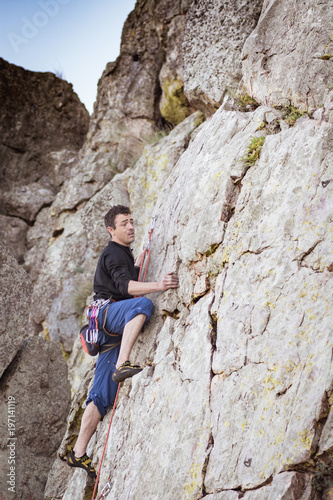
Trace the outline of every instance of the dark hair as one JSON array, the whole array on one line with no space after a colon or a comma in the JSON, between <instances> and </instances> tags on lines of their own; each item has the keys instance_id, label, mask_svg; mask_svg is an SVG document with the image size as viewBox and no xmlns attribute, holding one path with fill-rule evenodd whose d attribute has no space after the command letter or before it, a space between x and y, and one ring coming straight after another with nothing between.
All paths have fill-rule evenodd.
<instances>
[{"instance_id":1,"label":"dark hair","mask_svg":"<svg viewBox=\"0 0 333 500\"><path fill-rule=\"evenodd\" d=\"M115 217L119 214L121 214L126 215L131 214L130 208L122 205L115 205L108 211L104 217L104 221L106 228L109 227L113 227L111 228L115 229Z\"/></svg>"}]
</instances>

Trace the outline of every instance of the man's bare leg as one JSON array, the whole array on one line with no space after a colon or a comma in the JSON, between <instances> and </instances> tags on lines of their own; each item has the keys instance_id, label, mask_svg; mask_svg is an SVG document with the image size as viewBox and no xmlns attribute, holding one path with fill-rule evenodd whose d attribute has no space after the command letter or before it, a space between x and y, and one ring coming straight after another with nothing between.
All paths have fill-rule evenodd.
<instances>
[{"instance_id":1,"label":"man's bare leg","mask_svg":"<svg viewBox=\"0 0 333 500\"><path fill-rule=\"evenodd\" d=\"M88 405L85 410L82 418L80 430L78 438L75 445L73 449L76 457L78 458L84 455L86 451L87 446L91 437L95 431L99 422L101 418L101 415L92 400Z\"/></svg>"},{"instance_id":2,"label":"man's bare leg","mask_svg":"<svg viewBox=\"0 0 333 500\"><path fill-rule=\"evenodd\" d=\"M126 361L128 360L133 346L143 326L146 319L146 314L139 314L126 324L123 332L120 350L117 362L116 367L117 368Z\"/></svg>"}]
</instances>

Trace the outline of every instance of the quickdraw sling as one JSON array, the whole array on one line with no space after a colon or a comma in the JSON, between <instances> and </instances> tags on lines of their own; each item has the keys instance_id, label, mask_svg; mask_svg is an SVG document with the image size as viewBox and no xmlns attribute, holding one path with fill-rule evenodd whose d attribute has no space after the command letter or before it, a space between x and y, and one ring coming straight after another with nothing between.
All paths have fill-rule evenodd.
<instances>
[{"instance_id":1,"label":"quickdraw sling","mask_svg":"<svg viewBox=\"0 0 333 500\"><path fill-rule=\"evenodd\" d=\"M105 326L106 322L108 309L114 300L110 298L111 299L98 299L88 306L87 311L88 324L83 326L80 331L80 335L81 343L85 351L92 356L96 356L97 354L109 351L120 345L120 340L116 343L106 343L99 347L98 340L98 329L99 331L98 319L101 309L104 308L102 314L102 323L100 329L102 330L111 337L116 337L121 338L121 335L107 331Z\"/></svg>"}]
</instances>

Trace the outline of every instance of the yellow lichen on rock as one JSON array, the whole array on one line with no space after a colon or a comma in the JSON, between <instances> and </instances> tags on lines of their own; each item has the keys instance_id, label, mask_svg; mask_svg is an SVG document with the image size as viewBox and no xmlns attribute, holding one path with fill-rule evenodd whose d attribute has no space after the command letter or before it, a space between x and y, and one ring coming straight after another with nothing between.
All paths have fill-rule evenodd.
<instances>
[{"instance_id":1,"label":"yellow lichen on rock","mask_svg":"<svg viewBox=\"0 0 333 500\"><path fill-rule=\"evenodd\" d=\"M173 80L165 80L163 87L163 92L160 104L160 110L162 117L168 122L177 125L190 115L188 103L183 91L183 82L177 78Z\"/></svg>"},{"instance_id":2,"label":"yellow lichen on rock","mask_svg":"<svg viewBox=\"0 0 333 500\"><path fill-rule=\"evenodd\" d=\"M194 462L188 472L189 479L188 482L184 485L182 498L185 500L193 498L193 493L195 492L199 485L200 474L201 470L200 469L200 465L196 465Z\"/></svg>"}]
</instances>

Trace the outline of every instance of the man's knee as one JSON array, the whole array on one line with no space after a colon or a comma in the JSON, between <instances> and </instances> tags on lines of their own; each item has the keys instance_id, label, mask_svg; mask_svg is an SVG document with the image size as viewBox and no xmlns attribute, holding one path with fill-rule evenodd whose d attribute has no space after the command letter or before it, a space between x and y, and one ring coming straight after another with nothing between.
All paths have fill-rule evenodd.
<instances>
[{"instance_id":1,"label":"man's knee","mask_svg":"<svg viewBox=\"0 0 333 500\"><path fill-rule=\"evenodd\" d=\"M139 315L142 314L146 316L146 318L145 322L147 322L150 318L152 314L154 309L154 305L150 298L149 299L145 297L140 297L133 299L136 302L133 302L133 307L128 312L128 314L126 318L126 322L127 324L130 320Z\"/></svg>"},{"instance_id":2,"label":"man's knee","mask_svg":"<svg viewBox=\"0 0 333 500\"><path fill-rule=\"evenodd\" d=\"M144 297L142 297L143 304L142 307L145 311L146 309L149 314L149 318L152 314L154 309L154 305L151 299Z\"/></svg>"},{"instance_id":3,"label":"man's knee","mask_svg":"<svg viewBox=\"0 0 333 500\"><path fill-rule=\"evenodd\" d=\"M145 297L141 297L141 304L140 302L141 311L146 317L146 322L149 320L153 313L154 309L154 305L151 299Z\"/></svg>"}]
</instances>

